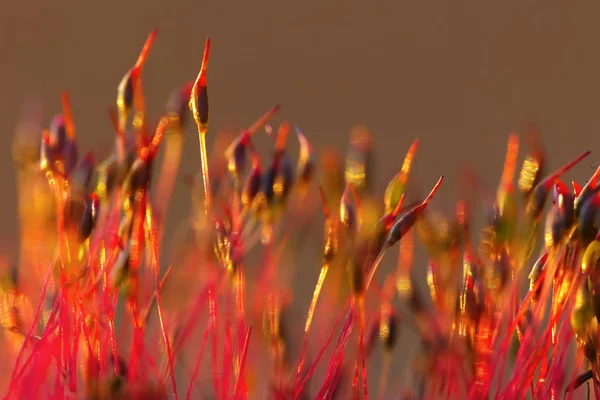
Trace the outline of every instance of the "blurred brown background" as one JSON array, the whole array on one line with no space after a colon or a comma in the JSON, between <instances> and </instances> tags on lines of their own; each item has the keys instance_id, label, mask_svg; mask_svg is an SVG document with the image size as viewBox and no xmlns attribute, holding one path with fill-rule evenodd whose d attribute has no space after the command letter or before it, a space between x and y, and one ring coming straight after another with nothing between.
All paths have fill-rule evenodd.
<instances>
[{"instance_id":1,"label":"blurred brown background","mask_svg":"<svg viewBox=\"0 0 600 400\"><path fill-rule=\"evenodd\" d=\"M381 1L334 0L286 1L91 1L39 0L26 2L4 1L0 9L0 182L4 194L0 199L0 230L3 246L17 245L15 179L10 148L20 108L29 96L37 97L44 103L45 121L60 110L60 90L69 89L74 106L75 120L83 151L91 147L101 153L111 145L113 136L106 110L115 103L117 83L134 61L150 29L159 27L159 34L143 73L148 108L152 116L160 115L171 89L195 77L201 61L204 37L212 36L212 51L208 77L213 131L229 123L247 125L276 102L284 105L280 116L302 127L314 147L335 146L345 150L350 127L360 122L371 129L376 141L378 183L381 188L398 168L410 143L417 135L422 140L411 178L424 191L443 173L448 177L435 204L455 198L457 168L460 162L470 162L492 186L500 177L508 132L521 131L528 120L540 123L551 166L556 167L586 149L596 151L600 97L600 3L596 1ZM196 134L189 128L180 176L196 172L199 165ZM170 221L179 221L188 213L189 188L179 179L171 208ZM589 165L600 160L593 157L568 175L582 181L590 174Z\"/></svg>"}]
</instances>

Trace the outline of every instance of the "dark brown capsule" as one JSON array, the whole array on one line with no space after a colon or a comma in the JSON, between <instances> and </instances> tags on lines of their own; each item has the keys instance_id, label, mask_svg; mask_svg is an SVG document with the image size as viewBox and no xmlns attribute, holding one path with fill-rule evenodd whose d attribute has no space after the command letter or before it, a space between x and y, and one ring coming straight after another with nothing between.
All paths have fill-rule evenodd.
<instances>
[{"instance_id":1,"label":"dark brown capsule","mask_svg":"<svg viewBox=\"0 0 600 400\"><path fill-rule=\"evenodd\" d=\"M236 138L226 151L226 155L228 162L227 166L230 173L235 179L240 175L246 164L246 147L251 146L250 140L250 136L248 132L244 131L240 136ZM253 150L253 154L255 153Z\"/></svg>"},{"instance_id":2,"label":"dark brown capsule","mask_svg":"<svg viewBox=\"0 0 600 400\"><path fill-rule=\"evenodd\" d=\"M443 181L443 176L441 176L429 194L423 202L415 206L404 214L395 222L394 222L389 231L385 242L383 248L388 248L396 244L413 226L417 220L422 214Z\"/></svg>"},{"instance_id":3,"label":"dark brown capsule","mask_svg":"<svg viewBox=\"0 0 600 400\"><path fill-rule=\"evenodd\" d=\"M118 87L117 94L117 105L119 112L123 115L128 115L133 107L134 93L134 77L137 75L134 75L134 70L129 70L124 76L121 81Z\"/></svg>"},{"instance_id":4,"label":"dark brown capsule","mask_svg":"<svg viewBox=\"0 0 600 400\"><path fill-rule=\"evenodd\" d=\"M595 238L598 233L598 229L596 225L596 218L598 213L598 209L600 205L600 192L599 192L586 200L579 208L578 222L578 226L577 228L580 236L585 243L589 243Z\"/></svg>"},{"instance_id":5,"label":"dark brown capsule","mask_svg":"<svg viewBox=\"0 0 600 400\"><path fill-rule=\"evenodd\" d=\"M275 155L271 166L267 171L264 177L263 193L264 193L267 204L280 203L284 202L289 194L293 184L293 171L290 159L289 158L284 150L280 150Z\"/></svg>"},{"instance_id":6,"label":"dark brown capsule","mask_svg":"<svg viewBox=\"0 0 600 400\"><path fill-rule=\"evenodd\" d=\"M579 217L583 204L597 192L598 188L597 182L600 177L600 165L591 177L582 188L577 189L574 185L575 192L574 207L574 211L575 217ZM577 184L574 182L572 183L575 185Z\"/></svg>"},{"instance_id":7,"label":"dark brown capsule","mask_svg":"<svg viewBox=\"0 0 600 400\"><path fill-rule=\"evenodd\" d=\"M85 197L83 201L83 213L80 220L78 228L78 236L80 241L84 241L89 238L97 222L98 217L99 213L99 200L97 195L93 194Z\"/></svg>"},{"instance_id":8,"label":"dark brown capsule","mask_svg":"<svg viewBox=\"0 0 600 400\"><path fill-rule=\"evenodd\" d=\"M209 110L206 75L207 68L210 50L210 38L206 38L203 58L199 73L192 87L190 96L189 107L192 112L200 133L204 133L206 132L209 119Z\"/></svg>"},{"instance_id":9,"label":"dark brown capsule","mask_svg":"<svg viewBox=\"0 0 600 400\"><path fill-rule=\"evenodd\" d=\"M249 207L252 203L256 196L259 192L262 181L262 171L259 162L253 164L252 168L246 179L246 181L242 190L241 200L244 207Z\"/></svg>"},{"instance_id":10,"label":"dark brown capsule","mask_svg":"<svg viewBox=\"0 0 600 400\"><path fill-rule=\"evenodd\" d=\"M590 154L590 151L586 151L539 182L533 189L528 199L526 207L526 212L529 218L536 220L540 217L543 210L546 199L550 190L559 176L566 172Z\"/></svg>"},{"instance_id":11,"label":"dark brown capsule","mask_svg":"<svg viewBox=\"0 0 600 400\"><path fill-rule=\"evenodd\" d=\"M131 69L129 69L119 83L117 91L117 106L121 117L120 126L124 129L125 120L129 114L133 106L135 90L135 86L140 76L142 68L146 60L153 42L157 34L157 30L153 29L147 38L135 64Z\"/></svg>"},{"instance_id":12,"label":"dark brown capsule","mask_svg":"<svg viewBox=\"0 0 600 400\"><path fill-rule=\"evenodd\" d=\"M574 196L570 192L565 184L559 180L557 180L554 189L554 204L551 212L555 214L556 216L553 221L551 232L552 232L553 243L559 243L566 232L572 227L574 220Z\"/></svg>"},{"instance_id":13,"label":"dark brown capsule","mask_svg":"<svg viewBox=\"0 0 600 400\"><path fill-rule=\"evenodd\" d=\"M65 122L63 115L58 115L54 116L50 123L49 132L50 146L55 149L59 152L62 152L66 142L67 136Z\"/></svg>"},{"instance_id":14,"label":"dark brown capsule","mask_svg":"<svg viewBox=\"0 0 600 400\"><path fill-rule=\"evenodd\" d=\"M75 169L79 160L78 146L75 139L67 138L65 145L63 149L62 156L64 167L64 171L65 175L70 176Z\"/></svg>"},{"instance_id":15,"label":"dark brown capsule","mask_svg":"<svg viewBox=\"0 0 600 400\"><path fill-rule=\"evenodd\" d=\"M94 159L92 153L88 152L84 158L79 162L79 164L70 177L70 181L73 186L79 190L83 192L87 192L91 180L95 165Z\"/></svg>"}]
</instances>

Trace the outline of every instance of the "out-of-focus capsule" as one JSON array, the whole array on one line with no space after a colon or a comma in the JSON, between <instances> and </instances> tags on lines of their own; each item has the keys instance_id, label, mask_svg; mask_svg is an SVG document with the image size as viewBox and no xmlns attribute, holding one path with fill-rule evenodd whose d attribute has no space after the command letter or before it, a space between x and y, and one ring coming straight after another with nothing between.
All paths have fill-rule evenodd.
<instances>
[{"instance_id":1,"label":"out-of-focus capsule","mask_svg":"<svg viewBox=\"0 0 600 400\"><path fill-rule=\"evenodd\" d=\"M392 225L390 229L383 248L389 248L398 242L414 224L424 211L441 184L443 180L443 175L438 181L424 201L411 209L404 214Z\"/></svg>"},{"instance_id":2,"label":"out-of-focus capsule","mask_svg":"<svg viewBox=\"0 0 600 400\"><path fill-rule=\"evenodd\" d=\"M272 204L275 202L280 204L284 202L289 194L293 184L293 171L290 159L285 151L283 150L275 154L273 162L271 166L267 171L264 177L264 181L263 190L267 204Z\"/></svg>"},{"instance_id":3,"label":"out-of-focus capsule","mask_svg":"<svg viewBox=\"0 0 600 400\"><path fill-rule=\"evenodd\" d=\"M352 292L356 297L360 297L364 294L365 286L365 280L364 255L361 250L361 246L357 246L357 249L353 253L348 262L347 267L347 271L349 279L350 287Z\"/></svg>"},{"instance_id":4,"label":"out-of-focus capsule","mask_svg":"<svg viewBox=\"0 0 600 400\"><path fill-rule=\"evenodd\" d=\"M246 181L242 190L241 199L242 205L245 207L249 207L252 203L256 196L259 192L262 181L262 171L260 163L258 156L254 153L251 169L246 179Z\"/></svg>"},{"instance_id":5,"label":"out-of-focus capsule","mask_svg":"<svg viewBox=\"0 0 600 400\"><path fill-rule=\"evenodd\" d=\"M98 165L97 170L98 175L97 179L97 183L95 191L101 199L106 199L111 194L113 190L119 182L119 167L115 159L110 159L105 161Z\"/></svg>"},{"instance_id":6,"label":"out-of-focus capsule","mask_svg":"<svg viewBox=\"0 0 600 400\"><path fill-rule=\"evenodd\" d=\"M59 152L62 152L66 142L67 137L64 116L59 114L59 115L54 116L50 123L49 132L49 142L51 147L55 149Z\"/></svg>"},{"instance_id":7,"label":"out-of-focus capsule","mask_svg":"<svg viewBox=\"0 0 600 400\"><path fill-rule=\"evenodd\" d=\"M356 232L357 226L357 216L356 211L350 200L350 196L349 192L352 190L351 185L347 185L341 200L340 209L340 221L350 235Z\"/></svg>"},{"instance_id":8,"label":"out-of-focus capsule","mask_svg":"<svg viewBox=\"0 0 600 400\"><path fill-rule=\"evenodd\" d=\"M297 181L301 188L305 190L307 186L311 181L316 168L316 164L313 150L305 136L302 132L299 127L296 127L296 133L299 141L300 149L296 171Z\"/></svg>"},{"instance_id":9,"label":"out-of-focus capsule","mask_svg":"<svg viewBox=\"0 0 600 400\"><path fill-rule=\"evenodd\" d=\"M184 127L187 121L187 117L189 110L188 104L191 94L193 82L188 82L181 87L176 89L170 95L167 101L166 108L167 115L174 116L178 117L181 127Z\"/></svg>"},{"instance_id":10,"label":"out-of-focus capsule","mask_svg":"<svg viewBox=\"0 0 600 400\"><path fill-rule=\"evenodd\" d=\"M517 134L511 134L509 137L504 166L501 181L496 196L495 206L497 206L500 221L502 225L502 235L509 241L515 228L517 216L517 204L513 186L514 174L515 174L519 143Z\"/></svg>"},{"instance_id":11,"label":"out-of-focus capsule","mask_svg":"<svg viewBox=\"0 0 600 400\"><path fill-rule=\"evenodd\" d=\"M75 139L67 138L65 145L63 149L62 155L64 170L65 175L70 176L75 169L79 160L78 157L79 157L77 141Z\"/></svg>"},{"instance_id":12,"label":"out-of-focus capsule","mask_svg":"<svg viewBox=\"0 0 600 400\"><path fill-rule=\"evenodd\" d=\"M132 165L125 182L126 191L131 194L135 194L139 190L147 190L150 184L152 165L152 160L143 161L139 159Z\"/></svg>"},{"instance_id":13,"label":"out-of-focus capsule","mask_svg":"<svg viewBox=\"0 0 600 400\"><path fill-rule=\"evenodd\" d=\"M337 203L341 197L344 187L344 178L342 161L338 153L333 149L329 149L322 152L320 158L320 166L322 186L329 199L329 207L334 210L334 205L337 206Z\"/></svg>"},{"instance_id":14,"label":"out-of-focus capsule","mask_svg":"<svg viewBox=\"0 0 600 400\"><path fill-rule=\"evenodd\" d=\"M486 268L487 276L485 277L487 289L492 293L499 294L503 291L511 277L513 269L512 259L507 246L503 246L495 253L491 263L490 268Z\"/></svg>"},{"instance_id":15,"label":"out-of-focus capsule","mask_svg":"<svg viewBox=\"0 0 600 400\"><path fill-rule=\"evenodd\" d=\"M460 310L468 319L471 324L476 324L485 308L485 300L483 278L480 273L481 267L470 252L466 252L463 259L463 275L462 286L459 298Z\"/></svg>"},{"instance_id":16,"label":"out-of-focus capsule","mask_svg":"<svg viewBox=\"0 0 600 400\"><path fill-rule=\"evenodd\" d=\"M592 307L590 292L587 279L583 278L579 284L577 290L573 307L570 318L571 326L576 337L580 340L584 340L587 336L589 332L589 328L594 314Z\"/></svg>"},{"instance_id":17,"label":"out-of-focus capsule","mask_svg":"<svg viewBox=\"0 0 600 400\"><path fill-rule=\"evenodd\" d=\"M42 136L40 150L40 169L45 172L53 172L55 168L55 162L58 157L56 150L52 147L48 130L44 130Z\"/></svg>"},{"instance_id":18,"label":"out-of-focus capsule","mask_svg":"<svg viewBox=\"0 0 600 400\"><path fill-rule=\"evenodd\" d=\"M346 159L345 176L346 184L352 183L359 194L366 190L371 183L370 178L372 142L371 135L365 127L360 126L355 128L351 134L350 145Z\"/></svg>"},{"instance_id":19,"label":"out-of-focus capsule","mask_svg":"<svg viewBox=\"0 0 600 400\"><path fill-rule=\"evenodd\" d=\"M537 186L540 181L544 171L545 165L545 157L544 153L536 126L530 124L528 135L529 140L532 151L526 158L523 163L520 176L518 183L518 186L526 199L529 199L533 188Z\"/></svg>"},{"instance_id":20,"label":"out-of-focus capsule","mask_svg":"<svg viewBox=\"0 0 600 400\"><path fill-rule=\"evenodd\" d=\"M85 241L91 234L96 224L99 213L99 200L97 194L93 194L85 197L83 201L83 213L80 220L78 228L78 236L80 241Z\"/></svg>"},{"instance_id":21,"label":"out-of-focus capsule","mask_svg":"<svg viewBox=\"0 0 600 400\"><path fill-rule=\"evenodd\" d=\"M557 180L555 187L554 197L556 205L557 205L560 211L561 219L561 225L563 226L563 230L569 229L572 225L574 221L574 195L570 193L567 186L562 181Z\"/></svg>"},{"instance_id":22,"label":"out-of-focus capsule","mask_svg":"<svg viewBox=\"0 0 600 400\"><path fill-rule=\"evenodd\" d=\"M406 183L408 179L408 176L412 166L413 159L419 144L419 139L415 139L415 140L410 147L406 155L400 172L391 180L386 188L384 195L385 213L388 214L392 212L398 204L404 192Z\"/></svg>"},{"instance_id":23,"label":"out-of-focus capsule","mask_svg":"<svg viewBox=\"0 0 600 400\"><path fill-rule=\"evenodd\" d=\"M94 159L92 153L88 152L84 158L80 161L77 167L71 175L70 179L71 185L84 194L88 190L91 180L95 165Z\"/></svg>"},{"instance_id":24,"label":"out-of-focus capsule","mask_svg":"<svg viewBox=\"0 0 600 400\"><path fill-rule=\"evenodd\" d=\"M1 327L7 330L22 329L22 322L19 308L24 305L24 297L19 293L18 286L18 268L15 266L8 271L4 271L0 279L0 327Z\"/></svg>"},{"instance_id":25,"label":"out-of-focus capsule","mask_svg":"<svg viewBox=\"0 0 600 400\"><path fill-rule=\"evenodd\" d=\"M564 236L573 224L574 219L573 206L573 196L569 191L566 185L559 180L557 180L554 189L554 201L551 209L547 215L546 220L545 242L547 247L559 244Z\"/></svg>"},{"instance_id":26,"label":"out-of-focus capsule","mask_svg":"<svg viewBox=\"0 0 600 400\"><path fill-rule=\"evenodd\" d=\"M110 272L109 281L111 289L120 288L122 284L126 282L129 276L130 272L130 261L131 245L129 241L124 249L119 250L119 254Z\"/></svg>"},{"instance_id":27,"label":"out-of-focus capsule","mask_svg":"<svg viewBox=\"0 0 600 400\"><path fill-rule=\"evenodd\" d=\"M587 273L592 275L597 274L600 276L600 272L598 262L600 258L600 240L597 239L590 242L587 246L583 254L581 262L581 270L583 274Z\"/></svg>"},{"instance_id":28,"label":"out-of-focus capsule","mask_svg":"<svg viewBox=\"0 0 600 400\"><path fill-rule=\"evenodd\" d=\"M40 142L42 130L41 119L41 102L33 99L27 99L22 111L15 129L15 133L12 145L12 156L18 168L20 169L29 167L39 161L40 153Z\"/></svg>"},{"instance_id":29,"label":"out-of-focus capsule","mask_svg":"<svg viewBox=\"0 0 600 400\"><path fill-rule=\"evenodd\" d=\"M63 117L64 137L64 144L61 149L65 175L70 176L74 170L78 162L78 147L76 139L75 130L69 96L67 92L63 91L61 95L61 100L64 118Z\"/></svg>"},{"instance_id":30,"label":"out-of-focus capsule","mask_svg":"<svg viewBox=\"0 0 600 400\"><path fill-rule=\"evenodd\" d=\"M135 88L141 73L142 68L145 62L153 42L157 33L157 29L153 29L147 38L135 64L124 76L118 86L117 93L117 106L119 113L119 123L120 131L124 132L127 119L133 106Z\"/></svg>"},{"instance_id":31,"label":"out-of-focus capsule","mask_svg":"<svg viewBox=\"0 0 600 400\"><path fill-rule=\"evenodd\" d=\"M383 345L385 351L390 352L392 351L397 339L398 333L398 326L397 317L391 313L387 314L389 315L382 316L379 326L379 337Z\"/></svg>"}]
</instances>

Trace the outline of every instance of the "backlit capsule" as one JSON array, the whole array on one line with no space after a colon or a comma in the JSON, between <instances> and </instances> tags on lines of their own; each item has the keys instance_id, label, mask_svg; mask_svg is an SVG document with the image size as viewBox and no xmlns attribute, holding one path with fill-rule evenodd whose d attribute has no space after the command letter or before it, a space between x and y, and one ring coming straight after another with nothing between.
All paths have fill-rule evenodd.
<instances>
[{"instance_id":1,"label":"backlit capsule","mask_svg":"<svg viewBox=\"0 0 600 400\"><path fill-rule=\"evenodd\" d=\"M408 230L410 230L417 220L422 214L438 189L443 180L443 176L441 176L429 194L423 202L415 206L404 214L391 226L384 245L384 248L389 248L398 242L405 235Z\"/></svg>"},{"instance_id":2,"label":"backlit capsule","mask_svg":"<svg viewBox=\"0 0 600 400\"><path fill-rule=\"evenodd\" d=\"M598 229L596 225L596 219L600 205L600 192L599 192L586 200L580 207L577 222L578 222L577 229L582 240L587 243L593 240L596 236L598 232Z\"/></svg>"},{"instance_id":3,"label":"backlit capsule","mask_svg":"<svg viewBox=\"0 0 600 400\"><path fill-rule=\"evenodd\" d=\"M234 141L228 148L225 153L225 157L227 158L227 166L230 174L235 178L239 176L244 168L246 163L246 149L250 143L250 136L247 131L243 131Z\"/></svg>"},{"instance_id":4,"label":"backlit capsule","mask_svg":"<svg viewBox=\"0 0 600 400\"><path fill-rule=\"evenodd\" d=\"M85 241L91 234L93 230L97 223L99 212L99 200L97 195L93 194L85 197L83 201L83 214L81 217L78 228L78 236L80 241Z\"/></svg>"},{"instance_id":5,"label":"backlit capsule","mask_svg":"<svg viewBox=\"0 0 600 400\"><path fill-rule=\"evenodd\" d=\"M575 217L579 217L580 212L582 207L593 195L597 191L598 187L598 180L600 177L600 165L595 171L591 178L587 181L583 188L578 188L578 185L574 182L573 182L575 194L574 205L574 211Z\"/></svg>"},{"instance_id":6,"label":"backlit capsule","mask_svg":"<svg viewBox=\"0 0 600 400\"><path fill-rule=\"evenodd\" d=\"M135 64L131 69L129 69L119 83L117 91L117 106L119 114L119 123L120 131L124 133L126 121L129 115L134 102L135 86L138 82L141 72L141 71L157 33L157 29L154 29L147 38Z\"/></svg>"},{"instance_id":7,"label":"backlit capsule","mask_svg":"<svg viewBox=\"0 0 600 400\"><path fill-rule=\"evenodd\" d=\"M296 127L296 132L300 146L299 156L296 171L297 182L304 188L310 183L314 174L316 167L314 153L307 139L300 129L301 128Z\"/></svg>"},{"instance_id":8,"label":"backlit capsule","mask_svg":"<svg viewBox=\"0 0 600 400\"><path fill-rule=\"evenodd\" d=\"M54 147L52 147L50 137L48 130L43 130L40 148L40 169L45 172L53 172L55 169L55 163L58 158L58 154Z\"/></svg>"},{"instance_id":9,"label":"backlit capsule","mask_svg":"<svg viewBox=\"0 0 600 400\"><path fill-rule=\"evenodd\" d=\"M189 103L189 106L200 133L206 132L209 120L209 109L206 74L210 51L210 38L207 37L205 43L203 58L199 73L192 87Z\"/></svg>"},{"instance_id":10,"label":"backlit capsule","mask_svg":"<svg viewBox=\"0 0 600 400\"><path fill-rule=\"evenodd\" d=\"M557 180L554 189L554 199L553 204L546 217L546 227L545 238L546 246L549 247L559 244L564 236L573 224L574 219L573 206L573 196L570 192L565 184L559 180Z\"/></svg>"},{"instance_id":11,"label":"backlit capsule","mask_svg":"<svg viewBox=\"0 0 600 400\"><path fill-rule=\"evenodd\" d=\"M357 228L357 217L355 208L351 202L350 197L351 186L349 184L345 190L341 200L340 209L340 220L341 224L345 227L346 231L351 234L355 232Z\"/></svg>"},{"instance_id":12,"label":"backlit capsule","mask_svg":"<svg viewBox=\"0 0 600 400\"><path fill-rule=\"evenodd\" d=\"M560 181L558 179L555 185L554 198L555 203L559 209L561 218L560 219L562 228L560 228L563 232L571 227L574 221L574 195L569 191L567 185Z\"/></svg>"},{"instance_id":13,"label":"backlit capsule","mask_svg":"<svg viewBox=\"0 0 600 400\"><path fill-rule=\"evenodd\" d=\"M252 163L252 167L246 179L246 181L242 190L241 200L243 207L249 207L252 203L257 195L259 193L262 181L262 170L257 156L255 156Z\"/></svg>"},{"instance_id":14,"label":"backlit capsule","mask_svg":"<svg viewBox=\"0 0 600 400\"><path fill-rule=\"evenodd\" d=\"M284 202L289 194L293 184L293 170L291 162L286 152L282 150L275 154L273 162L264 177L264 181L263 190L267 204L272 204L273 202L280 203Z\"/></svg>"},{"instance_id":15,"label":"backlit capsule","mask_svg":"<svg viewBox=\"0 0 600 400\"><path fill-rule=\"evenodd\" d=\"M413 159L419 144L419 139L416 139L410 147L406 155L400 172L391 180L386 188L384 195L385 213L387 214L392 213L398 204L404 192L406 183L408 179L408 176L412 166Z\"/></svg>"},{"instance_id":16,"label":"backlit capsule","mask_svg":"<svg viewBox=\"0 0 600 400\"><path fill-rule=\"evenodd\" d=\"M530 145L532 149L531 154L527 156L523 163L520 176L518 182L518 186L524 196L528 200L534 187L537 186L541 179L545 166L545 155L541 144L537 127L530 124L528 133Z\"/></svg>"},{"instance_id":17,"label":"backlit capsule","mask_svg":"<svg viewBox=\"0 0 600 400\"><path fill-rule=\"evenodd\" d=\"M558 177L569 170L590 154L590 151L586 151L539 182L532 190L526 206L526 213L530 218L535 220L539 218L543 210L544 205L549 192Z\"/></svg>"}]
</instances>

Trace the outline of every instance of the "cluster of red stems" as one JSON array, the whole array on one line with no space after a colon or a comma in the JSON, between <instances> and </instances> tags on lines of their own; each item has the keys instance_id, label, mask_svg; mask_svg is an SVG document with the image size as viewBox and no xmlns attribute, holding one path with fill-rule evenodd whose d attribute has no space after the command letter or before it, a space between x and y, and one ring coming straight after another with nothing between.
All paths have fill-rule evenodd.
<instances>
[{"instance_id":1,"label":"cluster of red stems","mask_svg":"<svg viewBox=\"0 0 600 400\"><path fill-rule=\"evenodd\" d=\"M598 360L600 305L600 237L593 220L600 204L599 168L582 188L574 181L572 191L558 178L590 153L584 153L555 172L545 176L545 157L539 142L533 139L516 184L518 137L511 134L498 194L491 194L472 174L469 183L482 197L487 218L477 247L468 234L474 202L461 198L450 218L426 208L442 182L442 176L425 199L405 205L405 188L419 140L411 145L399 173L392 178L381 199L370 186L371 140L365 129L354 130L345 163L328 152L319 161L304 134L296 127L300 153L294 166L285 145L291 127L284 121L275 133L268 124L280 108L274 107L223 147L218 140L210 159L206 147L209 118L206 75L210 42L208 38L198 78L174 92L154 131L146 119L141 72L156 32L151 32L138 59L118 85L117 108L110 113L116 135L114 152L98 164L90 154L80 159L68 94L62 93L62 113L53 119L48 130L18 135L14 148L20 195L21 251L18 264L5 269L0 286L0 362L5 373L0 379L6 398L57 398L118 399L209 398L340 399L376 397L383 399L479 398L553 398L585 394L584 382L600 395L600 367ZM202 179L193 188L190 236L176 239L174 254L163 269L159 257L168 203L174 188L183 142L182 128L190 112L198 128ZM310 240L318 242L322 261L312 299L302 311L303 325L283 321L291 308L293 259L302 256ZM390 364L397 359L400 327L419 338L418 351L410 356L409 379L399 379ZM427 252L427 286L418 282L412 272L415 236ZM265 130L274 141L273 156L265 166L253 144L253 136ZM396 247L400 248L397 268L380 280L379 261ZM533 260L542 221L544 238L540 258ZM376 384L368 385L367 366L376 371ZM162 157L157 181L153 169L160 148ZM320 215L324 214L324 237L320 232ZM548 196L554 201L544 213ZM526 293L520 286L529 279Z\"/></svg>"}]
</instances>

